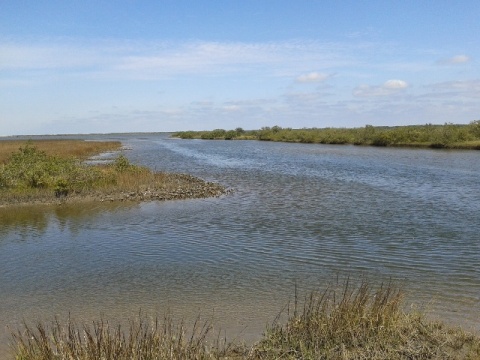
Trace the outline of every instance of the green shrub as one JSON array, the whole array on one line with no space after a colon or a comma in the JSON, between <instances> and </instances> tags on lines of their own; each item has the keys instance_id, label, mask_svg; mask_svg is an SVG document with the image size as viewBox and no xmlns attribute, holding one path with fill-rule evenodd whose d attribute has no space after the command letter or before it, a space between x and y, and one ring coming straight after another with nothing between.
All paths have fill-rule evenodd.
<instances>
[{"instance_id":1,"label":"green shrub","mask_svg":"<svg viewBox=\"0 0 480 360\"><path fill-rule=\"evenodd\" d=\"M55 184L58 177L63 176L70 173L75 166L75 161L70 159L61 159L53 156L49 156L44 152L28 144L24 147L21 147L18 151L12 154L9 160L2 168L0 177L2 186L8 188L17 188L21 189L36 188L47 188Z\"/></svg>"},{"instance_id":2,"label":"green shrub","mask_svg":"<svg viewBox=\"0 0 480 360\"><path fill-rule=\"evenodd\" d=\"M237 132L234 130L230 130L225 133L224 138L226 140L231 140L237 137Z\"/></svg>"},{"instance_id":3,"label":"green shrub","mask_svg":"<svg viewBox=\"0 0 480 360\"><path fill-rule=\"evenodd\" d=\"M480 140L480 120L476 120L467 125L457 125L449 123L442 125L431 125L433 124L392 127L377 127L370 125L360 128L309 128L299 129L283 128L279 126L263 127L259 130L252 130L246 131L241 128L227 131L220 129L210 131L192 132L194 131L174 133L175 136L187 139L193 138L208 139L234 139L239 138L243 139L267 141L313 143L330 144L348 144L382 146L414 146L448 148L467 148L476 149L480 148L480 144L469 144L469 142Z\"/></svg>"},{"instance_id":4,"label":"green shrub","mask_svg":"<svg viewBox=\"0 0 480 360\"><path fill-rule=\"evenodd\" d=\"M130 163L130 162L124 155L120 155L115 159L113 165L114 163L115 170L119 172L125 172L130 170L135 166Z\"/></svg>"},{"instance_id":5,"label":"green shrub","mask_svg":"<svg viewBox=\"0 0 480 360\"><path fill-rule=\"evenodd\" d=\"M131 164L125 156L119 156L114 162L112 168L113 172L104 170L100 167L86 165L73 158L62 158L49 155L33 146L28 143L25 147L20 147L18 151L13 153L7 162L0 167L0 188L7 192L9 189L19 191L30 191L38 189L45 189L50 190L58 197L65 196L72 192L81 192L99 185L111 184L115 182L115 173L119 173L138 168Z\"/></svg>"},{"instance_id":6,"label":"green shrub","mask_svg":"<svg viewBox=\"0 0 480 360\"><path fill-rule=\"evenodd\" d=\"M469 125L469 131L473 138L478 139L480 139L480 120L474 120L476 121L472 121Z\"/></svg>"}]
</instances>

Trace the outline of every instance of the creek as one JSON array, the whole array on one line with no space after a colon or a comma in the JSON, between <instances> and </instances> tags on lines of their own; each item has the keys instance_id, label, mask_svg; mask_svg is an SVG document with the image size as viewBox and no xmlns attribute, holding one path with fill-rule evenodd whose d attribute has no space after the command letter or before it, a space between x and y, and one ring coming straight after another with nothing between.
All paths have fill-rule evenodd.
<instances>
[{"instance_id":1,"label":"creek","mask_svg":"<svg viewBox=\"0 0 480 360\"><path fill-rule=\"evenodd\" d=\"M338 278L368 278L373 284L393 280L405 289L408 301L431 315L470 329L480 329L480 152L317 145L247 141L172 140L167 134L132 134L128 135L90 135L89 140L120 140L128 149L124 153L132 162L148 166L157 171L188 173L230 187L234 192L220 198L142 203L99 203L57 206L41 206L0 209L0 355L5 353L10 329L16 329L22 322L51 321L55 315L65 320L69 315L79 321L134 318L139 312L161 315L168 312L179 318L194 319L198 315L213 319L216 326L224 330L229 338L257 340L265 327L294 296L295 286L301 295L311 289L322 288Z\"/></svg>"}]
</instances>

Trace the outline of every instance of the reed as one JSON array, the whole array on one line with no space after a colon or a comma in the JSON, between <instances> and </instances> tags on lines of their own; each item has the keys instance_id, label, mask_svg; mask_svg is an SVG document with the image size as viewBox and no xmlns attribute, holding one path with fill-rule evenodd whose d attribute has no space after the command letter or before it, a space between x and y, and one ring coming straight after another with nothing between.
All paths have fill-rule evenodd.
<instances>
[{"instance_id":1,"label":"reed","mask_svg":"<svg viewBox=\"0 0 480 360\"><path fill-rule=\"evenodd\" d=\"M306 297L300 312L299 300L296 296L291 315L287 306L287 321L281 325L278 317L267 328L261 339L250 347L213 336L211 323L198 320L188 329L182 321L178 325L167 315L161 323L157 318L150 322L140 316L125 330L119 326L112 326L106 321L100 320L89 326L76 324L69 319L64 325L56 319L50 326L41 324L31 327L25 323L23 328L12 334L12 347L15 358L24 360L51 359L346 359L480 359L480 337L465 332L459 328L449 327L442 323L430 321L421 313L404 311L403 291L389 283L373 288L366 280L352 286L348 279L340 288L330 287L321 292L312 292Z\"/></svg>"}]
</instances>

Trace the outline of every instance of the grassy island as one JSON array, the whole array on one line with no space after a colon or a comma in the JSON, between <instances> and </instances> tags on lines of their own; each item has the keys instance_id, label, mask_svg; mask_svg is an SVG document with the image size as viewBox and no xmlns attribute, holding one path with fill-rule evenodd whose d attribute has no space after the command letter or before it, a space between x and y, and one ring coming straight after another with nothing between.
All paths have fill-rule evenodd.
<instances>
[{"instance_id":1,"label":"grassy island","mask_svg":"<svg viewBox=\"0 0 480 360\"><path fill-rule=\"evenodd\" d=\"M0 206L15 204L40 203L59 203L77 201L116 201L163 200L217 196L224 193L225 189L217 184L209 183L189 175L165 173L155 173L147 168L131 164L124 155L120 155L110 163L93 165L85 163L85 159L102 152L120 150L121 142L100 142L76 140L23 141L0 141Z\"/></svg>"},{"instance_id":2,"label":"grassy island","mask_svg":"<svg viewBox=\"0 0 480 360\"><path fill-rule=\"evenodd\" d=\"M430 124L422 125L387 127L377 127L369 125L361 128L307 128L301 129L283 128L278 126L264 127L259 130L244 130L240 128L233 130L216 129L211 131L189 131L177 132L171 135L182 139L235 140L254 140L303 143L336 144L345 144L379 146L436 148L451 149L471 149L480 150L480 120L476 120L467 125L457 125L453 124L435 125Z\"/></svg>"},{"instance_id":3,"label":"grassy island","mask_svg":"<svg viewBox=\"0 0 480 360\"><path fill-rule=\"evenodd\" d=\"M402 299L403 293L390 284L373 289L366 281L356 286L349 286L348 282L343 288L310 293L301 306L295 302L284 323L275 321L267 328L259 341L252 345L228 341L217 336L210 322L197 320L191 327L182 323L175 323L169 315L161 319L149 319L145 317L134 319L126 329L105 320L99 320L90 325L78 325L69 319L63 322L57 319L50 324L39 323L35 326L26 325L13 334L12 348L16 359L32 360L63 359L250 359L374 359L480 359L480 337L457 328L450 327L440 322L427 320L421 313L405 312Z\"/></svg>"}]
</instances>

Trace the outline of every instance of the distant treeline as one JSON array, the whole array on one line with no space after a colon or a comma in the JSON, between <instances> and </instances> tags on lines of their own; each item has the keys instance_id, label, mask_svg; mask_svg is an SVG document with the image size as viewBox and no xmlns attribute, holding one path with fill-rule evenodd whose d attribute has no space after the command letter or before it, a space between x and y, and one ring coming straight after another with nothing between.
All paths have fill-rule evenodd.
<instances>
[{"instance_id":1,"label":"distant treeline","mask_svg":"<svg viewBox=\"0 0 480 360\"><path fill-rule=\"evenodd\" d=\"M301 129L283 128L279 126L265 127L258 130L246 130L239 128L232 130L217 129L210 131L190 131L176 132L171 136L187 139L230 140L256 140L286 142L332 144L346 144L380 146L392 146L469 149L475 149L480 150L480 120L476 120L467 125L460 125L448 123L441 125L433 125L433 124L390 127L378 127L370 125L359 128L305 128Z\"/></svg>"}]
</instances>

